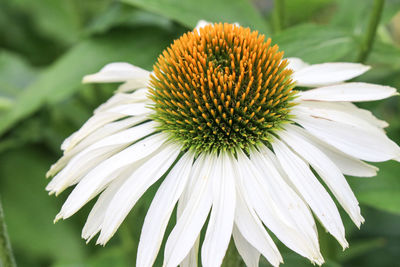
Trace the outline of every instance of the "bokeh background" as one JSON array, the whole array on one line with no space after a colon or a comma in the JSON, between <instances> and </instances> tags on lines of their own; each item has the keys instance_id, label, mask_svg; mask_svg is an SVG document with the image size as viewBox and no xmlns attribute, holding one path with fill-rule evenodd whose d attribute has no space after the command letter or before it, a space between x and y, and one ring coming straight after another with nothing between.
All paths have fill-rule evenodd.
<instances>
[{"instance_id":1,"label":"bokeh background","mask_svg":"<svg viewBox=\"0 0 400 267\"><path fill-rule=\"evenodd\" d=\"M84 0L0 0L0 192L13 249L19 266L53 266L57 267L78 266L134 266L138 241L144 217L158 184L152 187L135 207L117 233L105 247L95 246L93 241L87 245L79 236L93 201L70 219L53 224L53 220L70 190L58 197L48 196L44 189L47 183L45 173L61 154L60 145L65 138L80 127L91 114L94 108L111 96L117 85L81 85L83 75L98 71L106 62L125 61L150 70L157 56L170 42L195 26L198 20L203 19L214 22L237 22L267 35L284 50L286 56L297 56L310 63L333 61L356 62L375 0L288 0L284 2L283 20L277 13L273 1L259 0ZM400 266L400 164L395 162L378 164L380 171L375 178L347 177L359 200L366 221L359 231L351 222L349 218L341 209L350 248L343 252L337 242L320 228L320 242L327 266ZM386 0L372 50L365 62L374 68L356 80L393 86L400 89L400 0ZM387 134L400 144L400 97L393 97L388 100L359 104L390 123ZM286 266L312 266L309 262L279 244ZM227 267L244 266L232 245L224 262ZM162 252L154 266L162 266ZM263 259L259 266L270 266ZM168 232L174 223L172 218Z\"/></svg>"}]
</instances>

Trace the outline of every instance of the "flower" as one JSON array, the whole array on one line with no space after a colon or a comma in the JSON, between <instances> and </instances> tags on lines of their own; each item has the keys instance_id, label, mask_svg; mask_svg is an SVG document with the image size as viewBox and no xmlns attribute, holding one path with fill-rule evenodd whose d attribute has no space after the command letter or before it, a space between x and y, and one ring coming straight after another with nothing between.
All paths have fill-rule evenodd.
<instances>
[{"instance_id":1,"label":"flower","mask_svg":"<svg viewBox=\"0 0 400 267\"><path fill-rule=\"evenodd\" d=\"M329 63L310 65L297 58L283 59L283 52L257 32L232 24L204 25L183 35L160 55L152 73L126 63L111 63L96 73L85 77L83 82L123 82L114 96L98 108L85 124L61 145L65 155L48 171L48 176L55 176L46 189L57 195L69 186L76 185L55 219L68 218L93 198L100 195L90 213L81 236L89 241L100 232L97 243L104 244L111 238L134 205L148 188L163 177L163 181L156 194L146 215L139 243L136 266L152 266L159 251L167 224L177 203L177 223L167 239L164 255L164 266L197 266L200 232L210 214L204 241L201 246L201 261L204 266L217 266L221 264L232 235L239 252L248 266L257 266L260 253L274 266L278 266L283 260L267 229L290 249L318 264L324 263L320 250L314 215L326 229L345 249L348 245L342 221L334 201L317 177L321 179L353 221L359 228L363 221L358 202L346 180L344 175L367 177L376 175L377 168L363 161L377 162L400 158L400 149L384 132L387 123L376 118L369 111L356 107L352 102L384 99L397 94L395 89L387 86L356 82L342 83L366 72L370 67L354 63ZM301 90L295 86L314 89Z\"/></svg>"}]
</instances>

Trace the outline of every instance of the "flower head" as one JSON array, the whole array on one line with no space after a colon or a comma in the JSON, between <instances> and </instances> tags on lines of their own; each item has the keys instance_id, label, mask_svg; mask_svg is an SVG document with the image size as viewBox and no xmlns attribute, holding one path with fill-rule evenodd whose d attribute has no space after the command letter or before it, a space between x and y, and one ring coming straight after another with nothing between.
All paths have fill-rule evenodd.
<instances>
[{"instance_id":1,"label":"flower head","mask_svg":"<svg viewBox=\"0 0 400 267\"><path fill-rule=\"evenodd\" d=\"M374 162L400 158L400 148L386 136L383 129L388 124L350 102L384 99L397 93L392 87L363 83L342 83L363 73L370 67L353 63L330 63L310 65L297 58L284 59L281 51L262 35L237 25L215 24L201 27L182 36L160 55L152 73L126 63L111 63L98 73L86 76L83 82L124 82L113 97L95 111L93 116L75 133L63 143L64 156L48 171L48 176L55 176L46 189L57 195L69 186L76 185L55 220L70 217L91 199L100 194L83 229L82 236L89 241L100 232L97 243L105 244L112 236L137 201L149 187L162 177L164 178L146 215L139 244L136 266L152 266L158 253L170 217L177 203L177 222L167 240L164 256L164 266L197 266L200 232L210 213L205 239L201 245L201 261L204 266L220 266L231 238L248 266L257 266L260 253L275 267L283 260L267 229L289 248L317 264L323 264L314 217L318 219L325 228L345 249L348 245L342 221L333 199L317 178L318 175L358 227L363 221L358 203L344 176L375 176L377 168L362 161ZM308 90L296 90L295 86L312 87Z\"/></svg>"},{"instance_id":2,"label":"flower head","mask_svg":"<svg viewBox=\"0 0 400 267\"><path fill-rule=\"evenodd\" d=\"M231 24L206 25L198 31L189 32L174 42L159 58L154 68L154 73L151 77L150 86L150 97L155 104L153 108L156 112L152 119L160 124L160 129L172 135L174 139L183 143L185 148L191 148L197 152L205 152L227 150L243 149L264 141L268 142L271 138L273 132L288 120L290 108L293 104L294 84L291 78L292 70L284 68L288 65L287 60L282 60L284 54L278 51L278 45L270 46L271 39L265 40L265 36L252 31L248 28L239 27Z\"/></svg>"}]
</instances>

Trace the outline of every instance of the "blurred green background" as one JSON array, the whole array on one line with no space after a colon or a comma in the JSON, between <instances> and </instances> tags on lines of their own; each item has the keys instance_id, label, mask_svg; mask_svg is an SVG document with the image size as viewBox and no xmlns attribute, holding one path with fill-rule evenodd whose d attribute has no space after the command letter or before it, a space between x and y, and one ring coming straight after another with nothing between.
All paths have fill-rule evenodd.
<instances>
[{"instance_id":1,"label":"blurred green background","mask_svg":"<svg viewBox=\"0 0 400 267\"><path fill-rule=\"evenodd\" d=\"M270 36L285 52L285 56L297 56L310 63L333 61L356 62L372 9L374 0L285 0L284 5L284 18L279 20L273 1L259 0L121 0L0 0L0 192L13 249L19 266L94 266L134 266L136 250L144 216L158 185L153 186L136 206L115 236L105 247L95 246L93 241L87 245L79 236L93 201L71 219L53 224L53 220L69 192L63 193L60 197L48 196L44 189L46 184L45 173L61 154L60 145L65 138L80 127L91 114L94 108L111 96L117 85L81 85L83 75L98 71L107 62L126 61L150 70L158 54L173 40L186 31L193 28L200 19L216 22L236 22ZM343 252L337 242L322 230L320 236L322 252L326 260L325 266L400 266L400 164L395 162L378 164L380 171L375 178L347 177L361 204L362 213L366 220L359 231L342 212L350 248ZM400 89L400 0L386 0L372 50L366 62L374 68L357 80L393 86ZM391 124L386 133L400 144L400 97L393 97L387 100L360 104ZM286 266L312 266L309 262L279 244ZM233 247L224 261L225 266L244 266ZM162 251L155 265L162 266ZM259 266L270 266L263 259Z\"/></svg>"}]
</instances>

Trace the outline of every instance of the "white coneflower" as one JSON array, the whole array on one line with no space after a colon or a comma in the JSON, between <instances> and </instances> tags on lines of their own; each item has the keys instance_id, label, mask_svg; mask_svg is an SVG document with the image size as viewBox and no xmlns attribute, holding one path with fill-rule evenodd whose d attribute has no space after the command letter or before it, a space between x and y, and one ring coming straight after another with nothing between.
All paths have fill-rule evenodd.
<instances>
[{"instance_id":1,"label":"white coneflower","mask_svg":"<svg viewBox=\"0 0 400 267\"><path fill-rule=\"evenodd\" d=\"M82 236L88 241L99 233L97 243L104 244L111 238L137 201L151 185L161 178L165 177L152 202L145 219L139 243L136 267L152 266L159 251L168 222L177 203L177 222L167 240L164 255L164 266L197 266L198 249L201 245L201 261L203 266L220 266L232 235L239 252L248 266L257 266L261 253L274 267L282 263L282 258L267 229L289 248L317 264L324 263L320 250L314 215L345 249L348 245L342 221L335 203L313 172L318 175L358 227L363 221L358 203L344 176L375 176L378 169L362 161L377 162L400 158L400 149L384 132L387 123L376 118L369 111L356 107L352 102L384 99L397 93L392 87L356 82L342 83L364 73L370 67L354 63L330 63L309 65L297 58L283 59L283 53L261 34L239 26L230 24L213 24L184 34L160 55L152 73L126 63L113 63L106 66L99 72L85 77L83 82L124 82L113 97L95 111L93 116L75 133L63 143L64 156L48 171L48 176L55 176L46 189L57 195L69 186L76 185L55 220L70 217L90 200L99 195L83 229ZM199 245L199 235L208 215L209 219L203 244ZM308 90L296 90L295 86L316 88Z\"/></svg>"}]
</instances>

